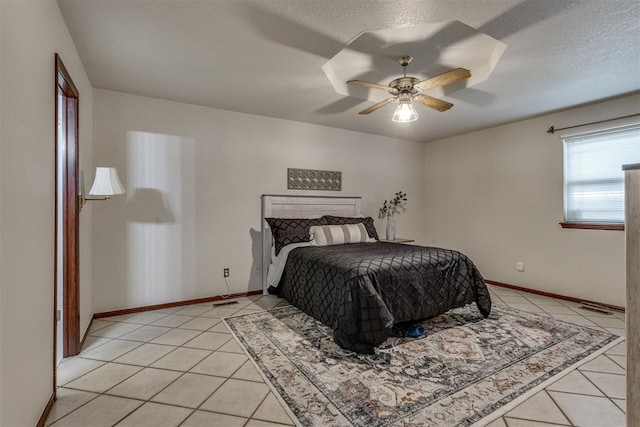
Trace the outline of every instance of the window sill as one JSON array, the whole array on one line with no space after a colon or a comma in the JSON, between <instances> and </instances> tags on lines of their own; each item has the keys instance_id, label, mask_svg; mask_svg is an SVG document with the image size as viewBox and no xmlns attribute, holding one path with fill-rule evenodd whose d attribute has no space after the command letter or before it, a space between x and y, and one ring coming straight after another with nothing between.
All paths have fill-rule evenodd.
<instances>
[{"instance_id":1,"label":"window sill","mask_svg":"<svg viewBox=\"0 0 640 427\"><path fill-rule=\"evenodd\" d=\"M624 231L624 224L616 223L584 223L564 222L559 223L563 228L578 229L605 230L620 231Z\"/></svg>"}]
</instances>

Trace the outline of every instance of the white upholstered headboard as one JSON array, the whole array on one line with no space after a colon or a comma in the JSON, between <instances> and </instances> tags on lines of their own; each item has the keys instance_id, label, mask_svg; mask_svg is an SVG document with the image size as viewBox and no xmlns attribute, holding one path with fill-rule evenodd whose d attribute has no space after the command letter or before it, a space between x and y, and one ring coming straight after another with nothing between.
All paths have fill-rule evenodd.
<instances>
[{"instance_id":1,"label":"white upholstered headboard","mask_svg":"<svg viewBox=\"0 0 640 427\"><path fill-rule=\"evenodd\" d=\"M334 197L314 196L274 195L262 195L262 238L263 242L262 253L262 275L263 293L267 295L267 271L271 261L271 248L273 244L271 231L265 219L266 217L283 218L317 218L324 215L347 216L356 216L361 214L361 197L344 197L338 196Z\"/></svg>"}]
</instances>

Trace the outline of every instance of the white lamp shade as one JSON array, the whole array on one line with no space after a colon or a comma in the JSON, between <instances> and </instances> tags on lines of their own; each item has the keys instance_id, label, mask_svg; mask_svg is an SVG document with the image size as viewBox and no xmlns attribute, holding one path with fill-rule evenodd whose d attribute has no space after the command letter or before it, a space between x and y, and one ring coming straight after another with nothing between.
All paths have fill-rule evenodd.
<instances>
[{"instance_id":1,"label":"white lamp shade","mask_svg":"<svg viewBox=\"0 0 640 427\"><path fill-rule=\"evenodd\" d=\"M417 120L418 115L413 106L410 102L406 101L401 101L394 113L392 119L394 122L398 122L402 123L411 122Z\"/></svg>"},{"instance_id":2,"label":"white lamp shade","mask_svg":"<svg viewBox=\"0 0 640 427\"><path fill-rule=\"evenodd\" d=\"M108 196L124 194L125 191L118 177L117 169L113 167L97 167L94 181L89 193L90 196Z\"/></svg>"}]
</instances>

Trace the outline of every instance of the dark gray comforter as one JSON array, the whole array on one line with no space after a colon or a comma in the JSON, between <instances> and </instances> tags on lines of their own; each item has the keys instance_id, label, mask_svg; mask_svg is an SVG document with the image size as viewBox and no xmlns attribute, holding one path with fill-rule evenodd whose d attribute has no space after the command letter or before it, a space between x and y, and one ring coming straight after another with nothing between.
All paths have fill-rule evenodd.
<instances>
[{"instance_id":1,"label":"dark gray comforter","mask_svg":"<svg viewBox=\"0 0 640 427\"><path fill-rule=\"evenodd\" d=\"M362 353L372 353L374 348L385 341L396 323L433 317L452 309L475 302L484 318L489 315L491 308L490 294L481 275L470 259L455 250L378 242L317 247L313 246L294 249L289 255L277 293L286 298L289 302L333 329L335 342L343 348Z\"/></svg>"}]
</instances>

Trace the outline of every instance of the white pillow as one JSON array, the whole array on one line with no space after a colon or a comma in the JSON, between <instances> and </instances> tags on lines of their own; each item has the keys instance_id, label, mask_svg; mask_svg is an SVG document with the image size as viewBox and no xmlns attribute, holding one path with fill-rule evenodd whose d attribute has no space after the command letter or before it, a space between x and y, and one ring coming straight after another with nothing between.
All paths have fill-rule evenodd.
<instances>
[{"instance_id":1,"label":"white pillow","mask_svg":"<svg viewBox=\"0 0 640 427\"><path fill-rule=\"evenodd\" d=\"M361 222L357 224L311 226L310 229L311 244L317 246L337 245L351 243L372 242L376 239L370 239L365 227Z\"/></svg>"}]
</instances>

